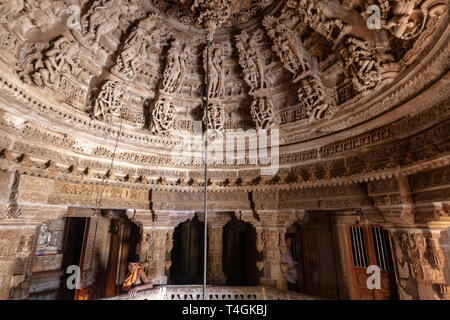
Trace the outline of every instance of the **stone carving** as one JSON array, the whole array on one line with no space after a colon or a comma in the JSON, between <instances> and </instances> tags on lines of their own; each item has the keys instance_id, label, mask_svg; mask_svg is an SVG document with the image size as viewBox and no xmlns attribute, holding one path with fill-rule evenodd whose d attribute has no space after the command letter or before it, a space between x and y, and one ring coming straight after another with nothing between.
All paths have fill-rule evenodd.
<instances>
[{"instance_id":1,"label":"stone carving","mask_svg":"<svg viewBox=\"0 0 450 320\"><path fill-rule=\"evenodd\" d=\"M347 76L352 79L354 89L358 92L374 88L382 82L381 67L386 63L394 61L394 57L375 48L366 41L365 41L351 37L346 41L347 47L341 51L345 61L345 69Z\"/></svg>"},{"instance_id":2,"label":"stone carving","mask_svg":"<svg viewBox=\"0 0 450 320\"><path fill-rule=\"evenodd\" d=\"M106 35L118 29L122 17L131 14L138 10L136 4L124 3L124 0L97 0L83 17L81 23L82 35L87 38L90 43L94 45L98 45L101 37Z\"/></svg>"},{"instance_id":3,"label":"stone carving","mask_svg":"<svg viewBox=\"0 0 450 320\"><path fill-rule=\"evenodd\" d=\"M172 129L175 123L175 111L176 107L173 102L172 95L180 93L185 81L189 60L190 50L189 46L181 44L178 40L173 40L167 55L167 62L163 76L161 88L159 89L156 101L152 111L151 120L151 134L165 134Z\"/></svg>"},{"instance_id":4,"label":"stone carving","mask_svg":"<svg viewBox=\"0 0 450 320\"><path fill-rule=\"evenodd\" d=\"M202 25L206 29L207 37L207 41L212 42L215 30L221 26L230 16L232 12L233 6L233 0L194 0L194 1L191 7L191 10L199 12L199 15L197 19L198 23Z\"/></svg>"},{"instance_id":5,"label":"stone carving","mask_svg":"<svg viewBox=\"0 0 450 320\"><path fill-rule=\"evenodd\" d=\"M144 228L144 240L141 246L140 253L141 261L148 265L143 269L151 280L153 284L167 284L167 277L165 276L167 243L168 236L171 237L173 230L167 229L163 229L159 230L150 228Z\"/></svg>"},{"instance_id":6,"label":"stone carving","mask_svg":"<svg viewBox=\"0 0 450 320\"><path fill-rule=\"evenodd\" d=\"M263 24L267 31L267 33L273 42L273 49L274 51L282 61L285 68L294 75L294 82L298 82L306 73L313 72L312 67L305 59L311 58L304 48L300 37L287 27L283 22L276 18L271 16L268 16L264 18Z\"/></svg>"},{"instance_id":7,"label":"stone carving","mask_svg":"<svg viewBox=\"0 0 450 320\"><path fill-rule=\"evenodd\" d=\"M330 9L329 5L326 1L320 0L302 0L298 1L294 0L288 0L284 11L291 9L294 9L300 17L301 22L307 25L333 43L335 46L350 32L351 26L347 25L342 21L334 16Z\"/></svg>"},{"instance_id":8,"label":"stone carving","mask_svg":"<svg viewBox=\"0 0 450 320\"><path fill-rule=\"evenodd\" d=\"M335 108L334 104L332 103L325 92L324 88L319 80L313 77L309 77L302 80L298 93L299 102L300 100L306 108L306 112L309 119L309 121L319 120L324 118L328 118L334 114Z\"/></svg>"},{"instance_id":9,"label":"stone carving","mask_svg":"<svg viewBox=\"0 0 450 320\"><path fill-rule=\"evenodd\" d=\"M328 95L320 79L317 60L310 55L305 49L299 36L298 36L284 24L282 20L271 16L267 16L262 23L267 30L267 33L272 40L274 44L272 48L283 62L285 68L293 74L294 78L293 82L300 82L300 87L298 93L299 100L305 108L310 122L329 117L335 113L335 103Z\"/></svg>"},{"instance_id":10,"label":"stone carving","mask_svg":"<svg viewBox=\"0 0 450 320\"><path fill-rule=\"evenodd\" d=\"M209 104L208 115L208 129L218 130L219 131L223 129L225 124L225 113L223 103L219 102L214 102ZM203 117L203 121L206 125L206 112L205 111Z\"/></svg>"},{"instance_id":11,"label":"stone carving","mask_svg":"<svg viewBox=\"0 0 450 320\"><path fill-rule=\"evenodd\" d=\"M221 25L224 27L229 27L241 23L246 23L259 14L268 7L273 4L274 0L253 0L239 1L233 0L230 14ZM170 1L170 2L162 0L153 0L153 4L166 13L170 17L179 20L182 24L191 25L193 24L198 26L199 22L197 18L200 14L197 9L202 7L196 7L192 8L193 0Z\"/></svg>"},{"instance_id":12,"label":"stone carving","mask_svg":"<svg viewBox=\"0 0 450 320\"><path fill-rule=\"evenodd\" d=\"M208 61L209 73L209 81L207 90L210 98L217 98L222 97L225 87L225 54L226 49L225 45L216 43L210 47L209 62ZM207 67L207 48L205 48L203 54L203 66L206 73Z\"/></svg>"},{"instance_id":13,"label":"stone carving","mask_svg":"<svg viewBox=\"0 0 450 320\"><path fill-rule=\"evenodd\" d=\"M209 71L208 75L208 85L206 89L209 97L208 114L208 129L221 130L224 128L225 122L225 111L222 99L225 89L225 54L226 48L224 44L216 43L209 47L209 57L207 53L208 47L205 47L203 54L203 65L205 72ZM203 121L206 125L206 109L203 115Z\"/></svg>"},{"instance_id":14,"label":"stone carving","mask_svg":"<svg viewBox=\"0 0 450 320\"><path fill-rule=\"evenodd\" d=\"M261 32L255 32L251 37L245 30L241 34L236 36L236 44L239 54L239 62L244 72L244 79L251 89L250 94L257 89L267 88L267 82L265 78L265 72L264 59L261 54L261 45L260 43L263 39Z\"/></svg>"},{"instance_id":15,"label":"stone carving","mask_svg":"<svg viewBox=\"0 0 450 320\"><path fill-rule=\"evenodd\" d=\"M158 100L153 109L151 118L152 122L151 129L151 133L154 134L166 133L172 128L175 121L175 105L171 102L170 98L162 98Z\"/></svg>"},{"instance_id":16,"label":"stone carving","mask_svg":"<svg viewBox=\"0 0 450 320\"><path fill-rule=\"evenodd\" d=\"M37 249L38 251L47 250L55 250L58 248L54 246L53 247L52 234L49 230L48 224L47 223L43 223L40 228L40 230L37 241Z\"/></svg>"},{"instance_id":17,"label":"stone carving","mask_svg":"<svg viewBox=\"0 0 450 320\"><path fill-rule=\"evenodd\" d=\"M98 119L107 119L111 117L121 117L121 109L124 101L125 91L124 85L121 82L108 80L102 87L102 89L98 97L95 101L93 112L94 117Z\"/></svg>"},{"instance_id":18,"label":"stone carving","mask_svg":"<svg viewBox=\"0 0 450 320\"><path fill-rule=\"evenodd\" d=\"M189 62L190 48L186 45L182 46L178 40L174 40L171 47L168 52L167 57L167 63L164 75L163 87L162 90L168 93L180 93L184 83Z\"/></svg>"},{"instance_id":19,"label":"stone carving","mask_svg":"<svg viewBox=\"0 0 450 320\"><path fill-rule=\"evenodd\" d=\"M56 23L60 21L68 6L73 3L73 1L67 0L43 0L39 1L31 0L4 0L0 2L0 19L8 24L9 28L12 29L17 30L22 37L30 28L36 28L42 32L46 31Z\"/></svg>"},{"instance_id":20,"label":"stone carving","mask_svg":"<svg viewBox=\"0 0 450 320\"><path fill-rule=\"evenodd\" d=\"M409 40L415 38L424 30L427 20L435 18L440 16L446 12L448 5L447 1L441 0L404 0L394 1L378 0L378 2L381 6L383 13L382 27L387 30L388 30L396 37L403 40Z\"/></svg>"},{"instance_id":21,"label":"stone carving","mask_svg":"<svg viewBox=\"0 0 450 320\"><path fill-rule=\"evenodd\" d=\"M36 71L33 75L33 80L37 86L47 86L54 89L58 89L61 81L61 75L64 73L80 73L81 71L76 62L76 56L80 47L77 42L71 41L65 37L57 39L50 49L46 52L42 58L37 61L34 67Z\"/></svg>"},{"instance_id":22,"label":"stone carving","mask_svg":"<svg viewBox=\"0 0 450 320\"><path fill-rule=\"evenodd\" d=\"M140 71L142 63L144 62L149 54L151 49L160 38L160 26L161 21L158 15L152 15L141 21L137 27L136 26L127 39L123 49L118 56L116 64L113 68L114 71L124 76L128 80L134 80Z\"/></svg>"},{"instance_id":23,"label":"stone carving","mask_svg":"<svg viewBox=\"0 0 450 320\"><path fill-rule=\"evenodd\" d=\"M416 280L419 286L419 297L417 293L409 292L403 292L403 294L412 295L414 299L420 298L425 299L439 299L439 294L432 288L433 284L440 284L445 283L443 271L445 264L445 257L439 244L439 234L427 234L415 232L401 232L399 231L394 233L393 237L394 251L399 271L399 278L404 279L404 283ZM402 289L405 291L405 285Z\"/></svg>"},{"instance_id":24,"label":"stone carving","mask_svg":"<svg viewBox=\"0 0 450 320\"><path fill-rule=\"evenodd\" d=\"M273 128L277 123L274 112L274 109L272 101L265 76L265 71L264 60L260 53L261 48L259 43L262 39L263 36L261 32L256 32L250 37L244 30L240 35L236 36L237 46L239 53L239 62L244 72L244 79L251 89L249 93L255 98L251 106L251 114L257 128L266 129Z\"/></svg>"},{"instance_id":25,"label":"stone carving","mask_svg":"<svg viewBox=\"0 0 450 320\"><path fill-rule=\"evenodd\" d=\"M274 128L277 124L277 123L274 111L274 107L272 101L269 97L261 97L254 100L251 106L251 114L254 122L255 122L257 129L267 129Z\"/></svg>"}]
</instances>

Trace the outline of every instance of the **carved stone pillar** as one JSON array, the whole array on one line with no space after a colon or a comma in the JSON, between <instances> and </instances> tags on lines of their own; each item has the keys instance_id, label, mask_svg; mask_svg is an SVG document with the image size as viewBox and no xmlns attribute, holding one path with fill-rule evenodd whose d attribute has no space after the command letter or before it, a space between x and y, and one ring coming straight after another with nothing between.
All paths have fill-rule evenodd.
<instances>
[{"instance_id":1,"label":"carved stone pillar","mask_svg":"<svg viewBox=\"0 0 450 320\"><path fill-rule=\"evenodd\" d=\"M280 229L262 229L262 237L264 249L263 252L264 270L263 277L260 278L261 284L269 286L276 287L280 289L287 289L287 284L286 280L282 277L280 262L281 264L280 251L280 238L282 234Z\"/></svg>"},{"instance_id":2,"label":"carved stone pillar","mask_svg":"<svg viewBox=\"0 0 450 320\"><path fill-rule=\"evenodd\" d=\"M5 171L0 171L0 300L7 299L27 299L29 292L29 287L31 283L32 259L34 249L34 245L38 229L43 222L51 218L56 218L61 216L66 212L66 208L48 206L40 204L34 206L35 199L45 195L51 188L47 185L41 185L42 181L47 180L34 177L21 176L18 172L13 173Z\"/></svg>"},{"instance_id":3,"label":"carved stone pillar","mask_svg":"<svg viewBox=\"0 0 450 320\"><path fill-rule=\"evenodd\" d=\"M449 245L449 234L448 230L413 229L399 229L395 230L390 230L392 238L394 260L399 296L400 299L418 299L422 300L437 299L449 299L450 271L446 261L449 257L448 247Z\"/></svg>"},{"instance_id":4,"label":"carved stone pillar","mask_svg":"<svg viewBox=\"0 0 450 320\"><path fill-rule=\"evenodd\" d=\"M13 299L27 299L29 292L29 287L31 283L31 267L34 236L36 232L36 226L10 225L0 225L0 300Z\"/></svg>"},{"instance_id":5,"label":"carved stone pillar","mask_svg":"<svg viewBox=\"0 0 450 320\"><path fill-rule=\"evenodd\" d=\"M223 226L208 226L208 241L209 239L208 248L208 283L214 285L221 285L225 284L226 278L225 274L223 273L222 254L223 244L222 240L223 230Z\"/></svg>"},{"instance_id":6,"label":"carved stone pillar","mask_svg":"<svg viewBox=\"0 0 450 320\"><path fill-rule=\"evenodd\" d=\"M228 213L209 212L208 215L208 250L207 273L208 284L217 285L223 285L226 281L226 277L223 271L223 238L222 240L223 232L223 227L232 219L232 215ZM204 222L204 216L203 212L198 214L199 221Z\"/></svg>"},{"instance_id":7,"label":"carved stone pillar","mask_svg":"<svg viewBox=\"0 0 450 320\"><path fill-rule=\"evenodd\" d=\"M143 225L143 234L142 241L140 245L140 261L147 275L151 280L153 284L167 284L171 265L171 251L173 247L173 238L174 228L180 223L192 218L195 213L188 212L151 211L140 210L135 213L131 211L127 213L129 217L133 216L133 220Z\"/></svg>"},{"instance_id":8,"label":"carved stone pillar","mask_svg":"<svg viewBox=\"0 0 450 320\"><path fill-rule=\"evenodd\" d=\"M285 244L285 234L288 227L298 220L297 215L295 211L284 212L278 211L267 210L255 212L251 211L246 212L242 212L240 218L245 221L250 223L256 228L256 243L258 254L262 259L257 259L257 267L260 272L260 285L275 287L283 290L287 290L287 281L284 277L281 270L281 254L280 247Z\"/></svg>"},{"instance_id":9,"label":"carved stone pillar","mask_svg":"<svg viewBox=\"0 0 450 320\"><path fill-rule=\"evenodd\" d=\"M171 238L173 234L173 228L166 227L144 226L143 234L143 238L141 246L140 258L147 276L150 278L153 284L167 284L166 268L168 264L166 259L167 243L170 242L169 238Z\"/></svg>"},{"instance_id":10,"label":"carved stone pillar","mask_svg":"<svg viewBox=\"0 0 450 320\"><path fill-rule=\"evenodd\" d=\"M166 235L166 241L165 260L165 274L168 279L170 276L170 269L172 264L171 257L171 252L173 248L173 238L174 228L169 228Z\"/></svg>"}]
</instances>

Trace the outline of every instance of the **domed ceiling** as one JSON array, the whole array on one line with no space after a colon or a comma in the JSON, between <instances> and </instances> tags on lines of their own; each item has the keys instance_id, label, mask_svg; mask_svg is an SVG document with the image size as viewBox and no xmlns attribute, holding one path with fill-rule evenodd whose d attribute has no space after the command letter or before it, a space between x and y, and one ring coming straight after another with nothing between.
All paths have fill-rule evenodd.
<instances>
[{"instance_id":1,"label":"domed ceiling","mask_svg":"<svg viewBox=\"0 0 450 320\"><path fill-rule=\"evenodd\" d=\"M195 185L196 178L201 180L201 164L176 165L171 159L172 150L183 143L184 130L193 133L197 122L204 121L207 68L209 73L209 127L217 130L279 129L281 176L284 182L314 179L318 163L324 159L322 178L331 178L348 174L347 144L365 147L364 137L346 140L368 132L371 139L384 136L375 130L421 111L420 106L412 108L406 103L441 80L448 69L448 0L286 0L171 0L21 1L0 1L1 23L1 68L3 121L11 126L9 134L39 140L34 147L45 147L46 151L30 151L34 162L46 169L52 167L63 175L101 177L106 174L123 182L165 184L183 187ZM212 177L221 186L259 184L255 167L247 163L228 166L212 165ZM1 146L19 165L27 151L7 150L12 141ZM293 176L292 167L305 164L306 176ZM370 170L367 159L360 159L354 171ZM343 151L336 163L326 157ZM210 56L208 64L206 51L208 40Z\"/></svg>"}]
</instances>

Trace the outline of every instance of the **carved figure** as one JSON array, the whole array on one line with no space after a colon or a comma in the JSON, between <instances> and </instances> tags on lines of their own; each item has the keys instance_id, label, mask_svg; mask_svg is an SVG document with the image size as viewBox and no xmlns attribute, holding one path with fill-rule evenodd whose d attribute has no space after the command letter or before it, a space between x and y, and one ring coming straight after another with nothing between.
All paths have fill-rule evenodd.
<instances>
[{"instance_id":1,"label":"carved figure","mask_svg":"<svg viewBox=\"0 0 450 320\"><path fill-rule=\"evenodd\" d=\"M105 119L109 116L121 117L121 108L123 104L124 100L125 90L122 84L116 81L112 81L110 80L103 85L102 89L98 97L95 101L94 110L94 117L98 119Z\"/></svg>"},{"instance_id":2,"label":"carved figure","mask_svg":"<svg viewBox=\"0 0 450 320\"><path fill-rule=\"evenodd\" d=\"M152 119L151 134L158 134L165 133L170 130L173 126L175 119L175 106L170 100L166 99L161 99L156 103L152 113Z\"/></svg>"}]
</instances>

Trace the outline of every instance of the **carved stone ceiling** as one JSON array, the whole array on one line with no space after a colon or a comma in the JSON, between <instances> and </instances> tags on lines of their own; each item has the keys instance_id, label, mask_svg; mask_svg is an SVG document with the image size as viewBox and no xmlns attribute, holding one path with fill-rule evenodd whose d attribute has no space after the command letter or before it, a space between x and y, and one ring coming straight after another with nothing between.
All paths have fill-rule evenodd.
<instances>
[{"instance_id":1,"label":"carved stone ceiling","mask_svg":"<svg viewBox=\"0 0 450 320\"><path fill-rule=\"evenodd\" d=\"M277 0L231 0L227 1L205 1L214 6L214 2L222 2L221 7L227 9L225 13L224 20L221 26L224 27L229 27L237 24L246 23L251 19L261 14L263 10L271 6ZM188 0L171 0L167 1L161 0L153 0L152 2L156 7L165 12L169 16L176 19L185 24L192 24L201 27L201 24L197 22L200 15L201 17L202 11L200 7L199 8L200 1Z\"/></svg>"},{"instance_id":2,"label":"carved stone ceiling","mask_svg":"<svg viewBox=\"0 0 450 320\"><path fill-rule=\"evenodd\" d=\"M51 129L76 126L77 133L106 137L113 142L119 130L130 139L121 143L148 148L156 153L166 152L175 142L169 138L182 130L194 131L195 121L205 121L204 98L207 88L210 96L209 126L216 129L280 128L281 145L299 145L297 149L304 150L303 141L311 147L316 139L330 136L326 143L338 141L332 135L344 131L344 138L375 128L370 122L383 114L383 124L402 118L406 113L394 112L397 108L440 79L447 68L433 64L439 50L448 55L448 0L211 0L90 0L20 1L6 0L0 2L1 44L0 67L4 81L12 81L26 101L37 101L36 114L47 119L40 122ZM209 88L205 86L206 62L206 38L203 29L208 30L210 39ZM44 115L41 110L51 110L65 119L59 120L52 114ZM427 79L416 80L419 75Z\"/></svg>"}]
</instances>

